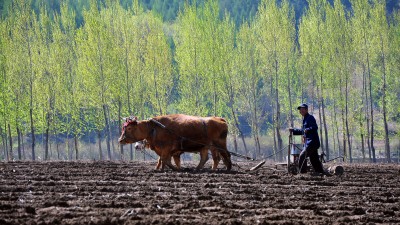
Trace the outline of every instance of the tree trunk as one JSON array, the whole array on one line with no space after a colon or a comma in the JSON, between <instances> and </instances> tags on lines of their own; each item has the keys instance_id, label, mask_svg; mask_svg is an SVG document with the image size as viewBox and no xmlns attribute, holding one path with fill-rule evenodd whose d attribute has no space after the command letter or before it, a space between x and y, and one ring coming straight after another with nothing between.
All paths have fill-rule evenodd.
<instances>
[{"instance_id":1,"label":"tree trunk","mask_svg":"<svg viewBox=\"0 0 400 225\"><path fill-rule=\"evenodd\" d=\"M258 129L257 129L255 142L258 150L258 155L262 154L261 153L261 147L259 139L259 134Z\"/></svg>"},{"instance_id":2,"label":"tree trunk","mask_svg":"<svg viewBox=\"0 0 400 225\"><path fill-rule=\"evenodd\" d=\"M376 163L375 149L374 144L374 125L373 108L372 87L371 70L370 66L369 53L369 49L368 49L366 33L365 29L364 28L363 36L365 51L367 67L368 78L369 94L369 101L370 119L370 123L369 122L368 115L367 118L367 124L369 125L370 124L370 127L368 125L368 142L369 154L370 160L371 158L371 153L372 155L372 163ZM366 101L367 105L368 101ZM367 100L367 95L366 98Z\"/></svg>"},{"instance_id":3,"label":"tree trunk","mask_svg":"<svg viewBox=\"0 0 400 225\"><path fill-rule=\"evenodd\" d=\"M276 109L275 126L277 138L278 149L279 153L278 156L280 161L282 161L283 157L283 153L280 150L282 149L283 143L282 138L280 132L280 109L279 96L279 92L278 85L279 87L278 72L278 61L279 60L275 59L275 93Z\"/></svg>"},{"instance_id":4,"label":"tree trunk","mask_svg":"<svg viewBox=\"0 0 400 225\"><path fill-rule=\"evenodd\" d=\"M364 110L364 117L366 121L367 134L366 137L367 144L368 150L369 162L372 162L372 155L370 137L371 137L370 132L370 127L369 110L369 102L368 100L366 76L365 75L364 86L364 92L365 106L366 106Z\"/></svg>"},{"instance_id":5,"label":"tree trunk","mask_svg":"<svg viewBox=\"0 0 400 225\"><path fill-rule=\"evenodd\" d=\"M335 129L334 122L332 122L333 131L332 134L333 146L333 150L337 149L336 148L335 133L336 135Z\"/></svg>"},{"instance_id":6,"label":"tree trunk","mask_svg":"<svg viewBox=\"0 0 400 225\"><path fill-rule=\"evenodd\" d=\"M3 130L0 126L0 135L2 139L3 154L5 160L6 156L6 152L7 152L5 143L6 141L4 137Z\"/></svg>"},{"instance_id":7,"label":"tree trunk","mask_svg":"<svg viewBox=\"0 0 400 225\"><path fill-rule=\"evenodd\" d=\"M108 106L106 107L107 111L107 119L109 124L108 127L108 132L109 138L111 145L112 149L111 147L112 158L115 153L115 147L114 142L112 136L113 138L113 133L111 127L112 127L112 123L110 121L110 111Z\"/></svg>"},{"instance_id":8,"label":"tree trunk","mask_svg":"<svg viewBox=\"0 0 400 225\"><path fill-rule=\"evenodd\" d=\"M363 156L362 162L364 163L366 158L365 154L364 131L364 127L363 114L365 110L364 109L366 102L364 102L365 90L365 67L366 66L362 65L363 71L362 85L363 85L362 89L361 100L361 108L359 114L359 120L360 130L361 148L362 158Z\"/></svg>"},{"instance_id":9,"label":"tree trunk","mask_svg":"<svg viewBox=\"0 0 400 225\"><path fill-rule=\"evenodd\" d=\"M47 126L45 132L45 155L44 160L49 160L49 127L50 125L49 116L47 116Z\"/></svg>"},{"instance_id":10,"label":"tree trunk","mask_svg":"<svg viewBox=\"0 0 400 225\"><path fill-rule=\"evenodd\" d=\"M11 160L9 158L9 143L7 131L7 124L5 120L4 122L4 144L5 142L4 155L4 156L7 161Z\"/></svg>"},{"instance_id":11,"label":"tree trunk","mask_svg":"<svg viewBox=\"0 0 400 225\"><path fill-rule=\"evenodd\" d=\"M79 158L78 142L78 138L76 134L74 134L74 140L75 154L75 159L78 160Z\"/></svg>"},{"instance_id":12,"label":"tree trunk","mask_svg":"<svg viewBox=\"0 0 400 225\"><path fill-rule=\"evenodd\" d=\"M32 159L34 162L36 158L35 155L35 146L36 144L35 139L35 135L33 119L33 110L34 109L30 108L30 120L31 134L32 140L31 147L32 155Z\"/></svg>"},{"instance_id":13,"label":"tree trunk","mask_svg":"<svg viewBox=\"0 0 400 225\"><path fill-rule=\"evenodd\" d=\"M273 130L273 139L274 143L273 147L274 147L273 149L274 161L278 161L277 154L278 151L277 148L276 132L276 131L275 129L271 129Z\"/></svg>"},{"instance_id":14,"label":"tree trunk","mask_svg":"<svg viewBox=\"0 0 400 225\"><path fill-rule=\"evenodd\" d=\"M278 150L276 132L275 126L276 120L275 110L272 110L273 126L274 124L273 130L272 128L273 134L273 149L274 161L276 161L278 160L277 155ZM271 76L270 81L270 93L271 97L274 96L273 79ZM277 107L274 104L277 102L271 101L272 108Z\"/></svg>"},{"instance_id":15,"label":"tree trunk","mask_svg":"<svg viewBox=\"0 0 400 225\"><path fill-rule=\"evenodd\" d=\"M320 75L320 127L321 131L320 133L321 139L321 143L324 143L324 145L321 145L322 149L326 155L326 159L329 160L330 156L329 147L328 135L327 124L325 113L324 96L323 77L321 72ZM323 137L322 132L322 125L323 123L324 134L324 138L321 137ZM321 114L322 112L322 116L321 118ZM325 144L324 142L325 140Z\"/></svg>"},{"instance_id":16,"label":"tree trunk","mask_svg":"<svg viewBox=\"0 0 400 225\"><path fill-rule=\"evenodd\" d=\"M18 125L17 124L16 131L17 129L18 144L17 148L18 154L18 160L22 160L21 144L21 132Z\"/></svg>"},{"instance_id":17,"label":"tree trunk","mask_svg":"<svg viewBox=\"0 0 400 225\"><path fill-rule=\"evenodd\" d=\"M214 116L217 116L217 90L215 76L216 76L214 72L213 75L213 102L214 108L213 113L214 111Z\"/></svg>"},{"instance_id":18,"label":"tree trunk","mask_svg":"<svg viewBox=\"0 0 400 225\"><path fill-rule=\"evenodd\" d=\"M101 144L101 132L99 129L97 132L98 137L98 141L99 153L100 160L103 160L103 156Z\"/></svg>"},{"instance_id":19,"label":"tree trunk","mask_svg":"<svg viewBox=\"0 0 400 225\"><path fill-rule=\"evenodd\" d=\"M351 164L352 162L352 149L350 135L348 120L348 79L346 74L346 83L345 87L346 87L345 93L346 91L345 98L346 96L345 105L345 117L346 131L348 146L348 154L350 161Z\"/></svg>"},{"instance_id":20,"label":"tree trunk","mask_svg":"<svg viewBox=\"0 0 400 225\"><path fill-rule=\"evenodd\" d=\"M383 43L383 38L381 33L380 37L381 43L382 62L383 78L382 96L383 110L384 127L385 135L385 150L387 162L389 163L391 162L390 149L389 136L387 120L387 116L386 99L386 60Z\"/></svg>"},{"instance_id":21,"label":"tree trunk","mask_svg":"<svg viewBox=\"0 0 400 225\"><path fill-rule=\"evenodd\" d=\"M253 81L252 79L252 93L251 97L252 105L251 103L252 111L252 126L251 126L255 144L255 154L260 154L260 147L258 135L258 124L257 105L256 86L254 79Z\"/></svg>"},{"instance_id":22,"label":"tree trunk","mask_svg":"<svg viewBox=\"0 0 400 225\"><path fill-rule=\"evenodd\" d=\"M252 155L258 154L257 155L259 154L257 141L256 134L257 133L253 132L253 137L255 148L255 152L253 152L253 154Z\"/></svg>"},{"instance_id":23,"label":"tree trunk","mask_svg":"<svg viewBox=\"0 0 400 225\"><path fill-rule=\"evenodd\" d=\"M59 143L56 139L56 147L57 155L57 159L60 160L60 154Z\"/></svg>"},{"instance_id":24,"label":"tree trunk","mask_svg":"<svg viewBox=\"0 0 400 225\"><path fill-rule=\"evenodd\" d=\"M345 127L345 115L344 115L345 113L343 108L341 109L342 125L342 133L343 149L343 155L346 160L348 159L347 148L346 132Z\"/></svg>"},{"instance_id":25,"label":"tree trunk","mask_svg":"<svg viewBox=\"0 0 400 225\"><path fill-rule=\"evenodd\" d=\"M110 134L109 121L107 115L107 107L104 103L103 105L103 108L104 116L106 127L106 142L107 146L108 158L110 160L112 160L111 150L110 141Z\"/></svg>"},{"instance_id":26,"label":"tree trunk","mask_svg":"<svg viewBox=\"0 0 400 225\"><path fill-rule=\"evenodd\" d=\"M119 131L119 135L120 137L122 133L121 126L122 128L121 120L122 114L121 116L122 103L120 97L118 100L118 127L120 128ZM124 150L123 145L119 145L120 151L121 157L120 155L120 160L124 160Z\"/></svg>"},{"instance_id":27,"label":"tree trunk","mask_svg":"<svg viewBox=\"0 0 400 225\"><path fill-rule=\"evenodd\" d=\"M365 157L366 159L365 154L365 148L364 139L364 135L362 132L360 136L361 140L361 150L363 159L362 162L365 162ZM359 125L362 126L362 123Z\"/></svg>"},{"instance_id":28,"label":"tree trunk","mask_svg":"<svg viewBox=\"0 0 400 225\"><path fill-rule=\"evenodd\" d=\"M334 116L335 125L336 133L336 140L338 141L336 141L338 145L338 155L341 156L345 156L340 154L342 152L341 149L339 135L339 128L337 116L337 113L333 112ZM333 105L333 109L331 110L335 110L336 108L336 103L334 100Z\"/></svg>"},{"instance_id":29,"label":"tree trunk","mask_svg":"<svg viewBox=\"0 0 400 225\"><path fill-rule=\"evenodd\" d=\"M369 59L369 55L367 53L367 61L368 71L369 85L369 89L370 107L370 118L371 122L370 137L370 144L372 155L372 162L375 163L376 163L376 159L374 143L374 118L373 107L372 88L372 81L370 69Z\"/></svg>"},{"instance_id":30,"label":"tree trunk","mask_svg":"<svg viewBox=\"0 0 400 225\"><path fill-rule=\"evenodd\" d=\"M125 44L125 73L126 81L125 79L127 93L126 94L127 99L128 111L130 115L132 114L131 107L130 92L130 88L129 84L130 84L129 72L129 68L128 51L129 48L126 41ZM126 35L126 29L124 30L125 34Z\"/></svg>"},{"instance_id":31,"label":"tree trunk","mask_svg":"<svg viewBox=\"0 0 400 225\"><path fill-rule=\"evenodd\" d=\"M22 152L23 160L26 160L26 155L24 141L24 137L21 131L21 138L22 148Z\"/></svg>"},{"instance_id":32,"label":"tree trunk","mask_svg":"<svg viewBox=\"0 0 400 225\"><path fill-rule=\"evenodd\" d=\"M397 150L397 163L399 163L400 161L400 142L399 142Z\"/></svg>"},{"instance_id":33,"label":"tree trunk","mask_svg":"<svg viewBox=\"0 0 400 225\"><path fill-rule=\"evenodd\" d=\"M289 104L290 112L289 116L290 120L290 127L292 128L294 127L293 114L293 108L291 94L291 86L289 68L289 62L288 64L289 59L287 57L287 74L288 90L288 94Z\"/></svg>"},{"instance_id":34,"label":"tree trunk","mask_svg":"<svg viewBox=\"0 0 400 225\"><path fill-rule=\"evenodd\" d=\"M321 93L319 89L320 87L317 86L318 103L318 107L319 123L319 134L320 140L321 150L323 153L325 149L324 146L322 131L322 117L321 100L322 98Z\"/></svg>"},{"instance_id":35,"label":"tree trunk","mask_svg":"<svg viewBox=\"0 0 400 225\"><path fill-rule=\"evenodd\" d=\"M8 122L8 126L9 140L10 145L9 150L9 161L13 161L14 160L13 153L13 147L12 138L10 125Z\"/></svg>"},{"instance_id":36,"label":"tree trunk","mask_svg":"<svg viewBox=\"0 0 400 225\"><path fill-rule=\"evenodd\" d=\"M324 99L322 98L321 102L323 123L324 127L325 141L325 152L327 160L331 159L330 158L330 152L329 148L328 133L327 124L325 110L324 111L325 106L324 103Z\"/></svg>"},{"instance_id":37,"label":"tree trunk","mask_svg":"<svg viewBox=\"0 0 400 225\"><path fill-rule=\"evenodd\" d=\"M234 148L236 153L238 153L238 148L236 134L233 135L234 143Z\"/></svg>"},{"instance_id":38,"label":"tree trunk","mask_svg":"<svg viewBox=\"0 0 400 225\"><path fill-rule=\"evenodd\" d=\"M130 160L133 161L134 157L133 146L134 145L130 144Z\"/></svg>"},{"instance_id":39,"label":"tree trunk","mask_svg":"<svg viewBox=\"0 0 400 225\"><path fill-rule=\"evenodd\" d=\"M235 112L233 104L233 100L231 100L232 103L230 109L231 107L232 116L234 120L235 125L238 131L240 137L243 143L245 151L245 153L247 156L249 152L248 151L246 143L244 137L243 133L240 128L238 121L238 119Z\"/></svg>"},{"instance_id":40,"label":"tree trunk","mask_svg":"<svg viewBox=\"0 0 400 225\"><path fill-rule=\"evenodd\" d=\"M29 35L27 35L27 39L29 62L30 77L29 82L29 98L30 96L29 104L30 108L29 109L30 122L31 132L32 141L31 146L32 155L32 159L34 162L36 158L35 155L35 144L36 146L35 137L35 130L33 118L33 86L34 74L33 67L32 56L31 43L29 39ZM26 22L25 27L27 31L28 29L28 25Z\"/></svg>"},{"instance_id":41,"label":"tree trunk","mask_svg":"<svg viewBox=\"0 0 400 225\"><path fill-rule=\"evenodd\" d=\"M68 133L65 141L65 146L67 154L67 159L71 161L72 159L71 153L69 145L69 140Z\"/></svg>"}]
</instances>

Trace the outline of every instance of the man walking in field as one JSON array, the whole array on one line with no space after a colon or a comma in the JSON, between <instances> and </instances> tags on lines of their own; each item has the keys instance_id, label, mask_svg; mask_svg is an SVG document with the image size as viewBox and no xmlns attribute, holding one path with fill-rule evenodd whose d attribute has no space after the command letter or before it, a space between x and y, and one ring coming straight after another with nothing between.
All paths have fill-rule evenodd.
<instances>
[{"instance_id":1,"label":"man walking in field","mask_svg":"<svg viewBox=\"0 0 400 225\"><path fill-rule=\"evenodd\" d=\"M303 125L301 129L289 128L289 132L293 132L293 135L302 135L303 141L304 146L302 151L299 156L299 163L300 173L307 173L307 157L309 157L315 172L321 174L325 174L322 164L319 158L318 151L319 146L320 148L320 140L318 134L318 127L316 121L314 117L308 113L308 105L303 103L297 108L303 117Z\"/></svg>"}]
</instances>

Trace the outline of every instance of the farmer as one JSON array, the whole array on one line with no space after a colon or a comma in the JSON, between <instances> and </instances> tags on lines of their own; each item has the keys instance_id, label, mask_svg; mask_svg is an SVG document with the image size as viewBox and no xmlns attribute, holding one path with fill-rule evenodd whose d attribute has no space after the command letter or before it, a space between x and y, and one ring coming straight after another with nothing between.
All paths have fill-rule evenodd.
<instances>
[{"instance_id":1,"label":"farmer","mask_svg":"<svg viewBox=\"0 0 400 225\"><path fill-rule=\"evenodd\" d=\"M293 132L293 135L303 135L303 145L304 143L303 149L299 156L299 163L300 173L307 173L307 157L309 157L314 170L318 174L325 174L322 164L319 158L318 151L319 146L320 148L320 140L318 134L318 127L316 121L314 117L308 113L308 105L304 103L297 107L297 108L303 117L303 125L301 129L289 128L289 132Z\"/></svg>"}]
</instances>

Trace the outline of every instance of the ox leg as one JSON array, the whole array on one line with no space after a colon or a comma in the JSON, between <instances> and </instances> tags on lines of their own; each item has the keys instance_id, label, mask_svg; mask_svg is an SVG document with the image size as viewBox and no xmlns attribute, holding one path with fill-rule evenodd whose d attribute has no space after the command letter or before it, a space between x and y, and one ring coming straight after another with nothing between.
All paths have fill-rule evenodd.
<instances>
[{"instance_id":1,"label":"ox leg","mask_svg":"<svg viewBox=\"0 0 400 225\"><path fill-rule=\"evenodd\" d=\"M200 170L204 168L204 166L208 159L208 150L209 149L205 148L201 150L200 153L200 160L199 164L196 169L196 170Z\"/></svg>"},{"instance_id":2,"label":"ox leg","mask_svg":"<svg viewBox=\"0 0 400 225\"><path fill-rule=\"evenodd\" d=\"M180 158L181 160L180 155L182 154L178 153L180 154L174 154L173 157L175 164L178 169L181 169L181 162Z\"/></svg>"},{"instance_id":3,"label":"ox leg","mask_svg":"<svg viewBox=\"0 0 400 225\"><path fill-rule=\"evenodd\" d=\"M162 155L161 154L162 166L162 170L164 170L165 166L166 165L171 168L171 169L177 171L175 170L179 170L174 166L172 165L171 160L172 156L171 155L168 151L164 151Z\"/></svg>"},{"instance_id":4,"label":"ox leg","mask_svg":"<svg viewBox=\"0 0 400 225\"><path fill-rule=\"evenodd\" d=\"M212 170L216 170L221 159L218 149L216 149L213 147L210 149L211 151L213 162Z\"/></svg>"},{"instance_id":5,"label":"ox leg","mask_svg":"<svg viewBox=\"0 0 400 225\"><path fill-rule=\"evenodd\" d=\"M159 170L162 164L162 162L161 157L158 157L157 165L156 166L156 170Z\"/></svg>"},{"instance_id":6,"label":"ox leg","mask_svg":"<svg viewBox=\"0 0 400 225\"><path fill-rule=\"evenodd\" d=\"M230 171L232 167L231 157L230 153L226 150L227 151L221 151L221 155L224 163L228 171Z\"/></svg>"},{"instance_id":7,"label":"ox leg","mask_svg":"<svg viewBox=\"0 0 400 225\"><path fill-rule=\"evenodd\" d=\"M226 142L227 141L218 141L213 143L216 147L220 155L221 156L224 163L228 171L230 171L232 167L231 156L231 155L227 149Z\"/></svg>"}]
</instances>

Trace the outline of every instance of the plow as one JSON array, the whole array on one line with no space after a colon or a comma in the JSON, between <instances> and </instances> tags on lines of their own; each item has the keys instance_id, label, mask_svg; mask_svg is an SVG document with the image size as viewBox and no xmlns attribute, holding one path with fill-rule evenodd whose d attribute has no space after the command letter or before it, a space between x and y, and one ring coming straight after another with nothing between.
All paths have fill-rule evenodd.
<instances>
[{"instance_id":1,"label":"plow","mask_svg":"<svg viewBox=\"0 0 400 225\"><path fill-rule=\"evenodd\" d=\"M303 147L303 144L296 144L292 133L290 133L288 140L288 145L283 149L281 151L287 150L286 162L280 163L275 163L276 167L283 166L286 170L288 174L295 175L299 173L301 168L303 165L299 165L299 157ZM333 165L327 168L327 172L331 175L341 176L344 172L344 168L339 165ZM325 160L325 153L323 152L320 156L321 163L327 163L339 159L343 159L342 155L329 160ZM265 159L258 164L250 169L250 171L255 171L262 167L266 163ZM312 166L306 165L309 172L312 172Z\"/></svg>"}]
</instances>

